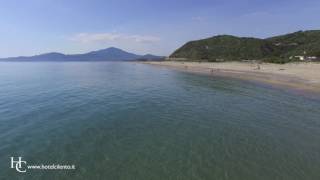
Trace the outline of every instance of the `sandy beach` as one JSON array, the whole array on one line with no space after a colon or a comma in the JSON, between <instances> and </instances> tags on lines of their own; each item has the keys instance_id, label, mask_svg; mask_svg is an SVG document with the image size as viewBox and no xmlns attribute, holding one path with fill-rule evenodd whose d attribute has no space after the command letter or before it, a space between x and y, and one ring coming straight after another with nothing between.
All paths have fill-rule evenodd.
<instances>
[{"instance_id":1,"label":"sandy beach","mask_svg":"<svg viewBox=\"0 0 320 180\"><path fill-rule=\"evenodd\" d=\"M168 67L191 72L209 74L215 76L223 76L237 78L254 81L266 83L282 87L288 87L298 91L309 92L320 94L320 63L314 62L301 62L295 63L279 64L261 63L261 64L249 62L221 62L217 63L205 62L191 62L171 61L167 61L157 62L151 61L153 62L143 62L146 64L162 66Z\"/></svg>"}]
</instances>

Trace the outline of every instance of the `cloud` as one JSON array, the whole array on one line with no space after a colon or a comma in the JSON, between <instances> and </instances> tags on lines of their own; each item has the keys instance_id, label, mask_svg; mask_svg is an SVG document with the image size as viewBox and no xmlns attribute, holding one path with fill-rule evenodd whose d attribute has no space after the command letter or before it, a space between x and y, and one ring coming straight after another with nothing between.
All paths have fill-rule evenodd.
<instances>
[{"instance_id":1,"label":"cloud","mask_svg":"<svg viewBox=\"0 0 320 180\"><path fill-rule=\"evenodd\" d=\"M141 35L133 35L118 33L79 33L74 35L69 39L76 42L85 43L105 43L119 41L127 41L139 43L152 43L160 41L160 38L155 36Z\"/></svg>"},{"instance_id":2,"label":"cloud","mask_svg":"<svg viewBox=\"0 0 320 180\"><path fill-rule=\"evenodd\" d=\"M205 22L206 20L206 18L199 16L194 16L196 17L192 17L191 20L198 22Z\"/></svg>"}]
</instances>

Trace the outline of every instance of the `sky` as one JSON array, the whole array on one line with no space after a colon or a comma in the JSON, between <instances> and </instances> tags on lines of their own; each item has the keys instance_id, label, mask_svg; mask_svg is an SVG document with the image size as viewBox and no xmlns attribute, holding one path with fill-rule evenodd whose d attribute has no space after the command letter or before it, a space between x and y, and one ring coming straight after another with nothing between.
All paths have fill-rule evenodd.
<instances>
[{"instance_id":1,"label":"sky","mask_svg":"<svg viewBox=\"0 0 320 180\"><path fill-rule=\"evenodd\" d=\"M263 38L301 30L320 29L320 0L314 0L194 0L30 0L26 1L16 0L0 0L0 57L23 56L34 55L49 52L60 52L68 54L82 53L110 47L117 47L130 52L141 54L169 55L176 49L189 41L225 34Z\"/></svg>"}]
</instances>

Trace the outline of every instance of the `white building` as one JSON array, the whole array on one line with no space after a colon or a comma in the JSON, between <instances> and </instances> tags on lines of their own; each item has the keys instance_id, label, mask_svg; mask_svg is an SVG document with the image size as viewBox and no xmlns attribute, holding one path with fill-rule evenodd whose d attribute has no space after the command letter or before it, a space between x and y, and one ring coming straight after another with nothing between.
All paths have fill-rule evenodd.
<instances>
[{"instance_id":1,"label":"white building","mask_svg":"<svg viewBox=\"0 0 320 180\"><path fill-rule=\"evenodd\" d=\"M317 57L315 56L311 56L306 58L308 59L306 60L317 60Z\"/></svg>"},{"instance_id":2,"label":"white building","mask_svg":"<svg viewBox=\"0 0 320 180\"><path fill-rule=\"evenodd\" d=\"M296 58L302 61L304 61L306 59L305 56L293 56Z\"/></svg>"}]
</instances>

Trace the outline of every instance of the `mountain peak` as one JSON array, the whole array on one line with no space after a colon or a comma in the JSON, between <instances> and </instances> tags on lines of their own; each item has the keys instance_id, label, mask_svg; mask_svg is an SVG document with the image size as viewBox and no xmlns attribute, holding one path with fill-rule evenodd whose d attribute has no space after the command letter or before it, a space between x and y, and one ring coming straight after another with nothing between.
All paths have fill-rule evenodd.
<instances>
[{"instance_id":1,"label":"mountain peak","mask_svg":"<svg viewBox=\"0 0 320 180\"><path fill-rule=\"evenodd\" d=\"M114 47L110 47L108 48L102 49L94 51L89 52L89 54L104 53L129 53L121 49Z\"/></svg>"},{"instance_id":2,"label":"mountain peak","mask_svg":"<svg viewBox=\"0 0 320 180\"><path fill-rule=\"evenodd\" d=\"M121 51L123 50L115 47L110 47L105 49L106 50L121 50Z\"/></svg>"}]
</instances>

